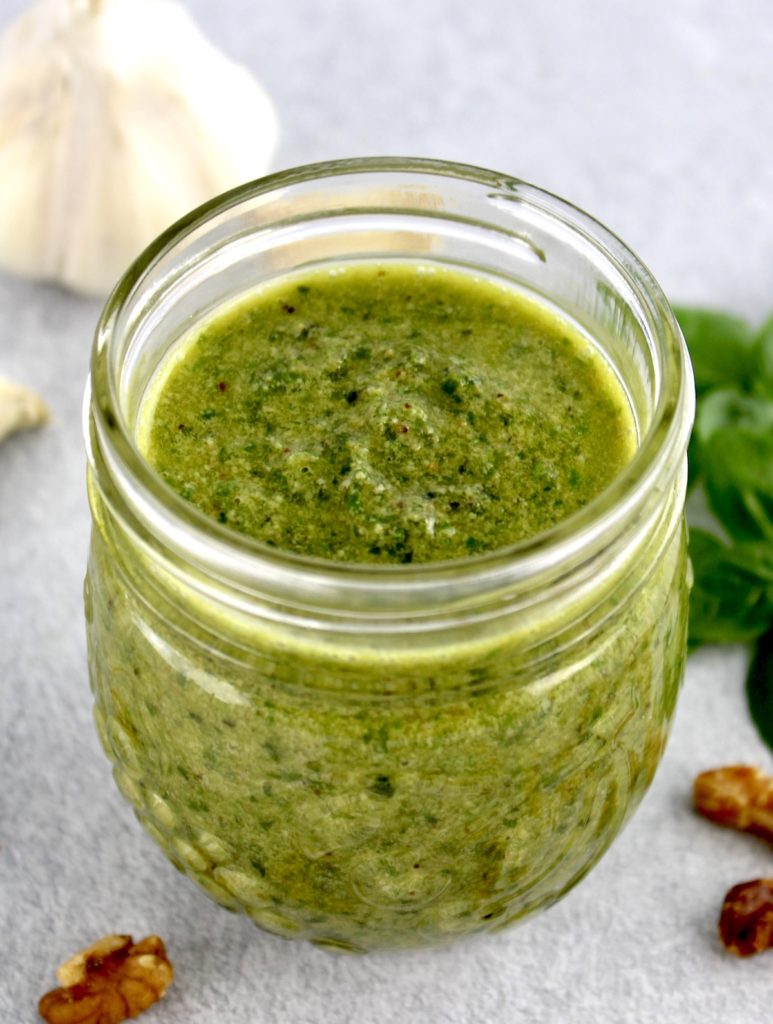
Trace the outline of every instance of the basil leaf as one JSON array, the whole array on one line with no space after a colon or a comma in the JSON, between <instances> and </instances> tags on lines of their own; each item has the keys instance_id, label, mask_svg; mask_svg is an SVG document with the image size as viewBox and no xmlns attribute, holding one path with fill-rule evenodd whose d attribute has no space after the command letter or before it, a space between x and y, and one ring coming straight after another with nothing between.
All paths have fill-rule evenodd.
<instances>
[{"instance_id":1,"label":"basil leaf","mask_svg":"<svg viewBox=\"0 0 773 1024\"><path fill-rule=\"evenodd\" d=\"M715 310L676 307L674 311L685 338L690 354L695 376L696 390L700 393L715 387L726 387L734 383L746 387L754 376L755 355L755 336L748 324L740 318Z\"/></svg>"},{"instance_id":2,"label":"basil leaf","mask_svg":"<svg viewBox=\"0 0 773 1024\"><path fill-rule=\"evenodd\" d=\"M756 364L755 369L754 392L773 401L773 316L771 316L762 327L756 336L755 343Z\"/></svg>"},{"instance_id":3,"label":"basil leaf","mask_svg":"<svg viewBox=\"0 0 773 1024\"><path fill-rule=\"evenodd\" d=\"M770 629L758 642L752 660L746 682L746 690L749 709L753 720L763 740L773 751L773 629Z\"/></svg>"},{"instance_id":4,"label":"basil leaf","mask_svg":"<svg viewBox=\"0 0 773 1024\"><path fill-rule=\"evenodd\" d=\"M702 444L706 444L716 434L731 428L743 429L769 437L773 436L773 402L763 397L743 394L731 389L721 389L712 392L701 399L696 417L695 432Z\"/></svg>"},{"instance_id":5,"label":"basil leaf","mask_svg":"<svg viewBox=\"0 0 773 1024\"><path fill-rule=\"evenodd\" d=\"M708 449L703 448L702 464L709 507L732 537L737 540L766 539L773 541L773 439L742 432L728 431L716 436Z\"/></svg>"},{"instance_id":6,"label":"basil leaf","mask_svg":"<svg viewBox=\"0 0 773 1024\"><path fill-rule=\"evenodd\" d=\"M701 466L700 447L700 443L694 429L689 440L687 453L688 465L688 479L687 486L688 494L699 481L702 473Z\"/></svg>"},{"instance_id":7,"label":"basil leaf","mask_svg":"<svg viewBox=\"0 0 773 1024\"><path fill-rule=\"evenodd\" d=\"M689 551L694 573L694 583L690 596L689 641L692 648L704 643L734 643L754 640L766 631L773 620L773 546L762 542L742 543L729 547L707 531L691 528L690 533Z\"/></svg>"},{"instance_id":8,"label":"basil leaf","mask_svg":"<svg viewBox=\"0 0 773 1024\"><path fill-rule=\"evenodd\" d=\"M712 310L676 308L676 313L692 358L698 395L696 422L688 450L688 487L701 480L710 508L734 542L730 546L706 530L690 529L689 550L695 581L690 596L689 648L708 643L757 641L746 684L749 709L762 738L773 751L773 315L755 335L742 319Z\"/></svg>"},{"instance_id":9,"label":"basil leaf","mask_svg":"<svg viewBox=\"0 0 773 1024\"><path fill-rule=\"evenodd\" d=\"M717 390L700 399L694 434L708 501L711 509L731 536L740 540L763 538L773 541L773 401L754 395L747 395L728 390Z\"/></svg>"}]
</instances>

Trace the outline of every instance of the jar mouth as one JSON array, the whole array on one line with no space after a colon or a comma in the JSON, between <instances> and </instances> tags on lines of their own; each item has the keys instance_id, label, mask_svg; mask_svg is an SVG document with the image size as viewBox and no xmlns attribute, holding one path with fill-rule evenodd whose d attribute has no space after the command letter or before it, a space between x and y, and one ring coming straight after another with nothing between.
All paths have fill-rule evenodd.
<instances>
[{"instance_id":1,"label":"jar mouth","mask_svg":"<svg viewBox=\"0 0 773 1024\"><path fill-rule=\"evenodd\" d=\"M510 584L528 584L572 570L603 548L643 508L655 488L684 456L694 414L693 378L685 344L671 308L651 273L621 240L591 216L566 201L524 181L474 166L427 159L389 157L351 159L312 164L272 174L218 196L180 219L146 248L117 284L100 317L94 343L84 409L84 432L91 466L106 470L115 487L107 502L145 543L223 582L260 594L305 593L308 602L355 608L363 593L378 594L381 606L407 606L433 601L445 605L473 592L490 593ZM583 507L545 531L505 547L452 560L383 565L337 562L276 549L213 521L170 488L142 456L130 426L120 376L119 340L132 317L148 316L153 303L172 290L194 258L188 251L182 267L175 253L204 232L217 236L220 218L237 215L239 209L282 197L286 224L303 217L294 207L294 195L310 185L367 185L376 181L399 192L408 181L411 187L399 198L404 204L433 184L473 188L520 218L534 216L551 223L563 238L580 241L591 260L608 269L623 286L652 360L654 392L650 418L632 459L610 484ZM522 247L533 261L551 260L529 234L498 215L497 221L478 221L476 226L502 238L497 244ZM410 211L428 219L429 227L447 214L420 204ZM265 231L271 226L258 222L239 225L241 231ZM474 219L457 215L458 223L476 228Z\"/></svg>"}]
</instances>

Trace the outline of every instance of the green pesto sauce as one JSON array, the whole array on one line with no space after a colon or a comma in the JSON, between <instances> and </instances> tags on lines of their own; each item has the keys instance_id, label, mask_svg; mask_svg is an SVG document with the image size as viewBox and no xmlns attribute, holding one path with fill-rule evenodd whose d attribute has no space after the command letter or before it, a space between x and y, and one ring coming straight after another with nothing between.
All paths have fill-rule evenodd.
<instances>
[{"instance_id":1,"label":"green pesto sauce","mask_svg":"<svg viewBox=\"0 0 773 1024\"><path fill-rule=\"evenodd\" d=\"M591 501L620 471L634 454L635 434L631 412L618 381L594 347L563 319L510 289L461 272L412 264L368 265L315 271L267 286L191 334L160 373L146 402L141 442L148 458L172 487L214 519L277 548L347 562L406 562L453 558L503 547L545 530Z\"/></svg>"},{"instance_id":2,"label":"green pesto sauce","mask_svg":"<svg viewBox=\"0 0 773 1024\"><path fill-rule=\"evenodd\" d=\"M561 897L600 857L651 780L662 749L683 666L686 622L686 547L678 519L657 528L631 564L618 565L615 586L594 576L595 596L545 607L432 635L370 637L288 626L226 608L146 555L117 520L92 474L91 499L95 522L86 592L90 670L100 734L120 788L170 859L215 899L275 933L352 951L427 944L504 926ZM395 562L444 558L495 548L544 529L589 501L628 461L634 446L632 419L618 384L592 347L552 313L503 288L461 274L404 264L308 274L269 286L186 337L154 380L140 419L139 443L170 484L215 519L279 547L348 561Z\"/></svg>"}]
</instances>

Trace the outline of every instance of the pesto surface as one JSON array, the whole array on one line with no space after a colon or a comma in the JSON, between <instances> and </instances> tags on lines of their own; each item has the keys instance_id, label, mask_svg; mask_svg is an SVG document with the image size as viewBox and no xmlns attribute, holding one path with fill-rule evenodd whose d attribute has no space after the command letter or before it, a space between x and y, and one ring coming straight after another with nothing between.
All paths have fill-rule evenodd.
<instances>
[{"instance_id":1,"label":"pesto surface","mask_svg":"<svg viewBox=\"0 0 773 1024\"><path fill-rule=\"evenodd\" d=\"M400 263L321 270L264 287L186 338L150 392L142 435L146 455L172 487L212 517L273 546L318 557L355 562L405 562L452 558L502 547L542 531L586 504L618 474L634 452L634 423L620 385L593 346L554 313L510 289L457 271Z\"/></svg>"}]
</instances>

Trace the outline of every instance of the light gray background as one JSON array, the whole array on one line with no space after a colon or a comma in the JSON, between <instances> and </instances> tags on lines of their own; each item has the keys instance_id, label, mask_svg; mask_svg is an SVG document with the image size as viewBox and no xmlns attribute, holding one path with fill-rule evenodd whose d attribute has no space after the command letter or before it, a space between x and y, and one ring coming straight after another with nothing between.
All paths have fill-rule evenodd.
<instances>
[{"instance_id":1,"label":"light gray background","mask_svg":"<svg viewBox=\"0 0 773 1024\"><path fill-rule=\"evenodd\" d=\"M773 953L742 963L722 952L715 937L715 920L725 889L737 881L773 872L772 851L756 840L713 828L688 809L692 777L706 766L735 761L772 763L749 723L741 690L746 657L741 650L704 650L691 660L668 753L641 810L597 870L561 904L518 930L439 951L348 959L273 938L215 907L166 863L118 795L92 729L81 616L81 585L88 533L80 427L80 402L97 303L0 275L0 371L37 387L52 406L53 422L43 431L13 439L0 454L0 1022L34 1022L36 1000L53 982L53 966L81 945L108 931L158 932L168 941L178 974L167 999L147 1016L148 1024L543 1024L674 1024L764 1021L773 1013ZM326 158L379 153L424 155L470 161L535 181L591 210L638 250L673 299L726 305L756 320L773 309L773 8L768 0L628 0L389 0L191 0L190 6L217 42L255 69L278 104L283 129L276 167ZM22 8L22 0L0 0L0 27Z\"/></svg>"}]
</instances>

